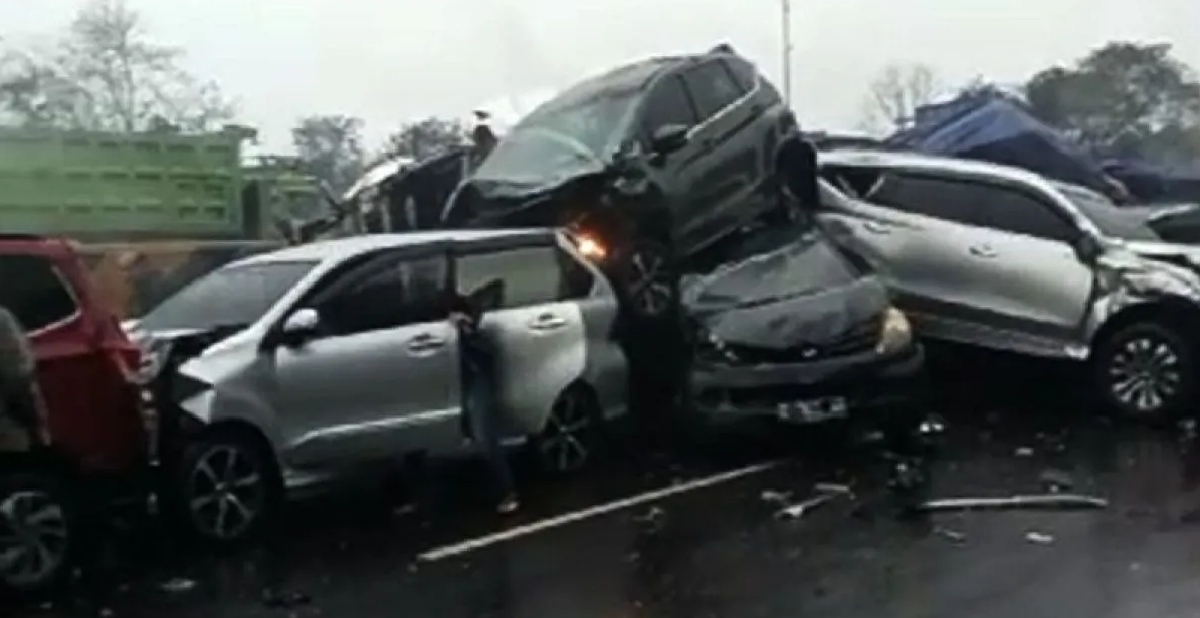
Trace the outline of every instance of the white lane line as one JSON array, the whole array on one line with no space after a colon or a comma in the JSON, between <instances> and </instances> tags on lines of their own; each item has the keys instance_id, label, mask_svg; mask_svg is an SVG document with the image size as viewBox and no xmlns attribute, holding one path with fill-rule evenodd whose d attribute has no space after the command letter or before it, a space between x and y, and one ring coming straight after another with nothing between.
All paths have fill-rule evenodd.
<instances>
[{"instance_id":1,"label":"white lane line","mask_svg":"<svg viewBox=\"0 0 1200 618\"><path fill-rule=\"evenodd\" d=\"M590 518L678 494L718 484L771 469L781 464L782 459L753 465L698 479L661 489L535 522L493 534L430 550L418 556L419 561L435 561L463 554L478 549L541 531Z\"/></svg>"}]
</instances>

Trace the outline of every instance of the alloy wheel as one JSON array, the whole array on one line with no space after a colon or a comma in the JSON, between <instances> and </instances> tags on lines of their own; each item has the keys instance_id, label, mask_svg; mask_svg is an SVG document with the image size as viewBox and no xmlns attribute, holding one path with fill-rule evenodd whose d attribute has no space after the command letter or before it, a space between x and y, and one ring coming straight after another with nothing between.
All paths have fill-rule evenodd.
<instances>
[{"instance_id":1,"label":"alloy wheel","mask_svg":"<svg viewBox=\"0 0 1200 618\"><path fill-rule=\"evenodd\" d=\"M188 510L194 524L202 534L220 540L236 539L250 529L261 515L266 502L266 486L263 472L255 458L233 445L219 444L212 446L197 457L188 477Z\"/></svg>"},{"instance_id":2,"label":"alloy wheel","mask_svg":"<svg viewBox=\"0 0 1200 618\"><path fill-rule=\"evenodd\" d=\"M575 471L585 466L591 456L590 432L593 428L593 418L587 402L578 393L568 393L559 399L552 411L538 445L541 458L547 468L555 472L563 473Z\"/></svg>"},{"instance_id":3,"label":"alloy wheel","mask_svg":"<svg viewBox=\"0 0 1200 618\"><path fill-rule=\"evenodd\" d=\"M8 494L0 503L0 577L6 585L15 589L27 589L36 587L52 579L67 560L70 540L67 517L64 507L47 492L39 490L22 490Z\"/></svg>"},{"instance_id":4,"label":"alloy wheel","mask_svg":"<svg viewBox=\"0 0 1200 618\"><path fill-rule=\"evenodd\" d=\"M647 317L657 317L669 310L673 297L671 272L665 256L661 252L653 251L637 250L630 256L628 268L627 281L628 298L638 314Z\"/></svg>"},{"instance_id":5,"label":"alloy wheel","mask_svg":"<svg viewBox=\"0 0 1200 618\"><path fill-rule=\"evenodd\" d=\"M1181 357L1167 341L1141 334L1124 342L1113 355L1108 367L1109 387L1116 400L1133 412L1144 414L1152 414L1167 406L1181 392L1183 379Z\"/></svg>"}]
</instances>

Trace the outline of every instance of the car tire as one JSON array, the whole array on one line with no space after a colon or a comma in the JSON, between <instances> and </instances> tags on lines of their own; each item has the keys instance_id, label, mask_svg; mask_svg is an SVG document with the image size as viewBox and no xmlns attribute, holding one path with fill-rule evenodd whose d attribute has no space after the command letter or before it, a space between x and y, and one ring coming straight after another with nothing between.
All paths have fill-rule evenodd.
<instances>
[{"instance_id":1,"label":"car tire","mask_svg":"<svg viewBox=\"0 0 1200 618\"><path fill-rule=\"evenodd\" d=\"M565 475L574 473L587 467L600 456L606 442L602 415L594 392L588 387L577 384L566 389L555 401L543 430L533 441L534 450L540 467L544 472L554 475Z\"/></svg>"},{"instance_id":2,"label":"car tire","mask_svg":"<svg viewBox=\"0 0 1200 618\"><path fill-rule=\"evenodd\" d=\"M170 516L189 534L201 542L231 545L256 537L276 518L283 499L282 478L270 450L244 432L217 430L189 442L180 457L172 488L168 488Z\"/></svg>"},{"instance_id":3,"label":"car tire","mask_svg":"<svg viewBox=\"0 0 1200 618\"><path fill-rule=\"evenodd\" d=\"M1196 363L1196 351L1178 331L1164 324L1153 322L1138 322L1118 329L1099 343L1092 357L1092 370L1094 386L1101 402L1110 412L1129 419L1152 423L1167 421L1186 411L1196 401L1197 385L1195 381Z\"/></svg>"},{"instance_id":4,"label":"car tire","mask_svg":"<svg viewBox=\"0 0 1200 618\"><path fill-rule=\"evenodd\" d=\"M77 552L81 544L79 506L74 492L62 475L51 471L22 471L0 474L0 592L3 596L32 597L53 591L66 582L75 567Z\"/></svg>"},{"instance_id":5,"label":"car tire","mask_svg":"<svg viewBox=\"0 0 1200 618\"><path fill-rule=\"evenodd\" d=\"M667 244L651 240L637 240L621 252L612 271L624 309L635 321L658 323L672 318L679 302L679 275L672 252Z\"/></svg>"}]
</instances>

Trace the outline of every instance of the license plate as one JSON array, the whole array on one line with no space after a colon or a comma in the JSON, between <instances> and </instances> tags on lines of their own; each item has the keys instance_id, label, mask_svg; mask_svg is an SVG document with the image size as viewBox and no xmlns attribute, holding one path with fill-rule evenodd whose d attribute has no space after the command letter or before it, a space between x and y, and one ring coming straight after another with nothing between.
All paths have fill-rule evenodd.
<instances>
[{"instance_id":1,"label":"license plate","mask_svg":"<svg viewBox=\"0 0 1200 618\"><path fill-rule=\"evenodd\" d=\"M815 423L836 419L846 418L848 414L848 406L845 397L825 397L821 398L782 403L778 404L777 412L780 420L796 422Z\"/></svg>"}]
</instances>

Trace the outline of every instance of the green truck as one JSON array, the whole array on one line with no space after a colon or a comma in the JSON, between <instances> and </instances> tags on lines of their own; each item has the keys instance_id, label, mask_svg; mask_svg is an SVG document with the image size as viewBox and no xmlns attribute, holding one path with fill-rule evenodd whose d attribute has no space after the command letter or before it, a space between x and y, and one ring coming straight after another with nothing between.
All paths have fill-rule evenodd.
<instances>
[{"instance_id":1,"label":"green truck","mask_svg":"<svg viewBox=\"0 0 1200 618\"><path fill-rule=\"evenodd\" d=\"M0 128L0 232L64 236L76 239L111 307L123 317L139 314L191 280L233 259L285 244L276 221L296 217L317 210L321 194L317 180L301 172L296 160L285 157L264 157L247 162L242 145L256 133L247 127L231 126L219 132L196 135L161 133L109 133Z\"/></svg>"}]
</instances>

